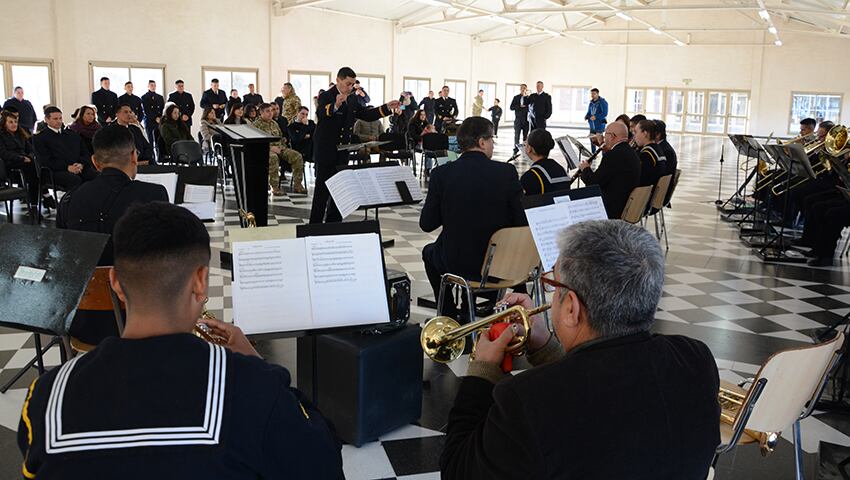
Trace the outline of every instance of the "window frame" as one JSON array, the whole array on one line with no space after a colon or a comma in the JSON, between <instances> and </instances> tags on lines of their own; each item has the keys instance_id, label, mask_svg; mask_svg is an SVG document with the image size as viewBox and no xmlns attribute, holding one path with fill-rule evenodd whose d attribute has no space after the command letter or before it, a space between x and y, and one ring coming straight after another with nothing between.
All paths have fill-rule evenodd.
<instances>
[{"instance_id":1,"label":"window frame","mask_svg":"<svg viewBox=\"0 0 850 480\"><path fill-rule=\"evenodd\" d=\"M594 87L591 85L579 85L557 84L551 85L549 94L552 96L552 118L550 118L550 123L554 124L562 124L573 127L580 126L587 126L587 123L583 119L585 111L582 114L582 122L574 122L570 121L562 122L554 119L556 110L555 103L555 89L581 89L587 93L585 100L586 99L589 104L590 90ZM529 90L532 94L536 91Z\"/></svg>"},{"instance_id":2,"label":"window frame","mask_svg":"<svg viewBox=\"0 0 850 480\"><path fill-rule=\"evenodd\" d=\"M659 115L668 125L667 131L674 133L719 136L728 134L730 118L741 119L745 120L744 132L748 129L752 107L752 94L750 90L736 89L703 88L642 86L625 86L624 91L624 112L630 116L637 114L643 114L649 117ZM722 117L717 115L710 115L709 110L710 97L712 93L725 94L725 112L723 116L723 132L707 132L708 117ZM662 113L653 112L647 115L646 110L647 90L659 90L663 91L662 104ZM747 116L732 115L732 94L747 94ZM629 90L643 90L643 112L629 112ZM682 113L671 111L669 99L670 92L682 92ZM703 94L702 113L691 113L690 96L691 92ZM700 131L688 131L686 127L688 116L701 116ZM667 115L681 115L681 129L670 128L671 123L667 121ZM790 123L790 107L789 109L789 125Z\"/></svg>"},{"instance_id":3,"label":"window frame","mask_svg":"<svg viewBox=\"0 0 850 480\"><path fill-rule=\"evenodd\" d=\"M457 84L458 83L463 83L464 89L463 97L460 97L457 93L457 88L450 88L450 98L455 98L456 102L460 98L462 98L462 108L459 101L458 104L458 113L457 120L465 119L468 115L466 109L471 107L468 103L468 81L463 79L459 79L445 78L443 84L440 86L448 86L449 83ZM455 90L455 97L451 97L451 90ZM435 99L437 94L435 90Z\"/></svg>"},{"instance_id":4,"label":"window frame","mask_svg":"<svg viewBox=\"0 0 850 480\"><path fill-rule=\"evenodd\" d=\"M517 83L505 82L505 89L504 106L502 106L503 114L503 118L505 122L511 121L512 123L515 119L514 111L510 110L510 105L514 96L519 93L515 93L509 96L509 90L511 87L515 87L517 92L520 92L521 87L524 83L521 82Z\"/></svg>"},{"instance_id":5,"label":"window frame","mask_svg":"<svg viewBox=\"0 0 850 480\"><path fill-rule=\"evenodd\" d=\"M795 135L799 133L791 130L791 122L793 118L793 107L795 95L826 96L835 96L839 97L839 105L837 115L837 119L833 121L837 124L840 123L841 119L842 108L844 100L844 94L835 92L824 92L802 91L791 91L790 94L788 108L787 134L791 135Z\"/></svg>"},{"instance_id":6,"label":"window frame","mask_svg":"<svg viewBox=\"0 0 850 480\"><path fill-rule=\"evenodd\" d=\"M386 76L382 74L372 74L366 73L362 74L358 74L356 78L362 82L362 78L373 79L381 79L383 83L383 90L381 93L381 95L376 97L370 89L366 90L369 95L371 102L371 106L379 106L383 104L386 99L387 93Z\"/></svg>"},{"instance_id":7,"label":"window frame","mask_svg":"<svg viewBox=\"0 0 850 480\"><path fill-rule=\"evenodd\" d=\"M331 71L310 70L287 70L287 82L291 83L292 79L292 75L307 75L311 76L327 75L328 79L328 84L335 80ZM306 101L309 102L305 104L305 99L301 99L301 103L311 109L311 111L315 109L315 106L312 101L313 99L311 94ZM273 94L275 98L280 95L279 91ZM322 88L327 90L329 88L323 86ZM315 112L313 112L314 116Z\"/></svg>"},{"instance_id":8,"label":"window frame","mask_svg":"<svg viewBox=\"0 0 850 480\"><path fill-rule=\"evenodd\" d=\"M260 79L259 68L243 67L226 67L202 65L201 68L200 84L202 89L201 93L210 88L205 80L205 75L207 71L213 71L230 72L230 84L232 89L233 81L233 72L250 73L254 73L255 77L255 92L260 92L259 77ZM224 90L227 97L230 98L230 89L226 88L222 88L219 90ZM248 90L239 93L240 99Z\"/></svg>"},{"instance_id":9,"label":"window frame","mask_svg":"<svg viewBox=\"0 0 850 480\"><path fill-rule=\"evenodd\" d=\"M409 80L418 81L416 82L422 81L426 81L428 84L428 91L433 91L432 83L433 83L431 78L427 77L407 76L402 76L402 91L406 90L405 84ZM416 98L420 103L423 98L427 98L427 90L425 94L422 98ZM435 98L437 97L437 93L435 91Z\"/></svg>"},{"instance_id":10,"label":"window frame","mask_svg":"<svg viewBox=\"0 0 850 480\"><path fill-rule=\"evenodd\" d=\"M131 69L135 68L154 69L162 69L162 95L167 97L168 93L165 83L167 82L166 71L167 68L165 64L160 64L137 62L123 62L101 61L89 60L88 65L89 91L93 92L100 88L99 83L95 85L95 80L93 70L96 67L111 68L126 68L128 71L128 78L132 78ZM113 89L112 91L119 95L123 94L123 84L118 91ZM147 83L141 87L147 92ZM138 85L134 85L134 91ZM141 96L141 94L136 93L136 95Z\"/></svg>"},{"instance_id":11,"label":"window frame","mask_svg":"<svg viewBox=\"0 0 850 480\"><path fill-rule=\"evenodd\" d=\"M482 117L487 117L488 113L487 109L493 106L493 102L495 98L498 98L498 87L497 82L487 81L483 80L479 80L476 84L477 87L474 92L476 97L478 90L483 90L481 85L492 85L493 89L493 97L488 103L486 96L486 89L485 94L484 104L482 112Z\"/></svg>"},{"instance_id":12,"label":"window frame","mask_svg":"<svg viewBox=\"0 0 850 480\"><path fill-rule=\"evenodd\" d=\"M47 67L49 90L52 104L57 105L58 101L56 94L56 88L54 67L54 63L53 59L39 58L9 57L0 57L0 74L3 78L3 85L4 89L2 102L4 102L13 95L13 88L18 85L13 85L12 66L30 66ZM42 110L43 105L33 105L38 121L43 118Z\"/></svg>"}]
</instances>

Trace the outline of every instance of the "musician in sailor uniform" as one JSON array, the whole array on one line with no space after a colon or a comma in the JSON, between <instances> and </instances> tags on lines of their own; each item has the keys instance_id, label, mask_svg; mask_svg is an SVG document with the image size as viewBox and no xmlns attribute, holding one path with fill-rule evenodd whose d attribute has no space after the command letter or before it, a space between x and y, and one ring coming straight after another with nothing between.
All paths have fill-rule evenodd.
<instances>
[{"instance_id":1,"label":"musician in sailor uniform","mask_svg":"<svg viewBox=\"0 0 850 480\"><path fill-rule=\"evenodd\" d=\"M176 478L280 479L287 478L343 478L340 443L323 417L291 384L288 370L262 360L238 327L214 320L203 320L215 334L224 338L224 346L205 341L191 334L207 298L210 251L209 236L203 224L188 210L161 201L134 207L118 223L114 232L115 266L110 273L111 286L127 307L127 323L121 338L110 337L89 353L78 356L34 381L27 392L18 432L18 443L24 456L22 470L24 478L110 478L133 479Z\"/></svg>"},{"instance_id":2,"label":"musician in sailor uniform","mask_svg":"<svg viewBox=\"0 0 850 480\"><path fill-rule=\"evenodd\" d=\"M526 153L533 163L529 169L520 177L520 182L526 195L534 195L569 190L570 186L570 178L564 168L556 161L548 157L555 144L550 133L542 129L536 129L529 134L525 148Z\"/></svg>"},{"instance_id":3,"label":"musician in sailor uniform","mask_svg":"<svg viewBox=\"0 0 850 480\"><path fill-rule=\"evenodd\" d=\"M657 182L659 178L667 174L667 169L666 158L662 148L654 142L657 136L658 128L655 122L651 120L642 120L636 125L635 132L635 140L639 148L639 155L641 167L639 186L654 186Z\"/></svg>"}]
</instances>

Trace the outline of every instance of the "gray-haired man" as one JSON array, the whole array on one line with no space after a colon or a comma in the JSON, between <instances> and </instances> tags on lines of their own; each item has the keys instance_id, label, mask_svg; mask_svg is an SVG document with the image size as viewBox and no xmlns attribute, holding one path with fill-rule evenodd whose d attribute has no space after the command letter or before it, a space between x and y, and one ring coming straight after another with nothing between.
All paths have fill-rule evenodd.
<instances>
[{"instance_id":1,"label":"gray-haired man","mask_svg":"<svg viewBox=\"0 0 850 480\"><path fill-rule=\"evenodd\" d=\"M442 478L482 478L679 479L704 479L719 441L718 372L710 350L701 342L680 336L651 335L650 331L664 281L664 258L656 239L642 228L618 220L583 222L563 231L559 240L560 258L545 283L553 292L551 317L555 334L549 332L544 322L536 318L529 337L529 360L535 367L514 377L506 376L499 369L507 345L515 332L510 328L494 342L480 335L474 360L470 362L468 376L462 379L449 419L446 442L441 461ZM511 293L501 302L532 307L529 296Z\"/></svg>"}]
</instances>

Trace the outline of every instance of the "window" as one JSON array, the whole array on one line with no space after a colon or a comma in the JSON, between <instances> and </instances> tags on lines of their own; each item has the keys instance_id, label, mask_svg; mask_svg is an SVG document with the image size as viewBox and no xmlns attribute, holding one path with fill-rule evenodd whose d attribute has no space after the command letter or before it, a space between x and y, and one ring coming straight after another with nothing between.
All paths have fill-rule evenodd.
<instances>
[{"instance_id":1,"label":"window","mask_svg":"<svg viewBox=\"0 0 850 480\"><path fill-rule=\"evenodd\" d=\"M799 130L799 121L806 118L813 118L819 123L823 121L832 121L838 123L840 119L842 95L838 94L802 93L792 92L791 105L791 116L789 124L788 133L797 133Z\"/></svg>"},{"instance_id":2,"label":"window","mask_svg":"<svg viewBox=\"0 0 850 480\"><path fill-rule=\"evenodd\" d=\"M681 131L683 125L684 103L684 92L680 90L668 90L667 95L667 100L665 120L668 131Z\"/></svg>"},{"instance_id":3,"label":"window","mask_svg":"<svg viewBox=\"0 0 850 480\"><path fill-rule=\"evenodd\" d=\"M741 92L730 92L730 99L729 115L727 118L727 133L734 134L746 133L749 113L749 93Z\"/></svg>"},{"instance_id":4,"label":"window","mask_svg":"<svg viewBox=\"0 0 850 480\"><path fill-rule=\"evenodd\" d=\"M426 78L410 77L403 77L403 91L410 91L417 102L421 102L421 100L427 97L430 90L431 90L430 79Z\"/></svg>"},{"instance_id":5,"label":"window","mask_svg":"<svg viewBox=\"0 0 850 480\"><path fill-rule=\"evenodd\" d=\"M121 96L124 92L124 84L128 81L132 81L135 95L142 96L147 90L149 80L156 81L156 92L164 96L164 80L165 65L133 64L126 64L107 62L90 62L90 91L94 91L100 88L100 78L105 77L110 78L110 90Z\"/></svg>"},{"instance_id":6,"label":"window","mask_svg":"<svg viewBox=\"0 0 850 480\"><path fill-rule=\"evenodd\" d=\"M727 113L727 106L728 94L725 92L709 92L708 97L708 114L706 126L706 131L710 133L724 133Z\"/></svg>"},{"instance_id":7,"label":"window","mask_svg":"<svg viewBox=\"0 0 850 480\"><path fill-rule=\"evenodd\" d=\"M490 82L478 82L478 88L474 94L477 95L479 90L484 90L483 101L484 107L482 112L482 116L489 117L487 109L494 105L494 101L496 97L496 83Z\"/></svg>"},{"instance_id":8,"label":"window","mask_svg":"<svg viewBox=\"0 0 850 480\"><path fill-rule=\"evenodd\" d=\"M585 124L585 117L590 99L590 86L556 86L552 86L552 94L553 112L550 121L571 124Z\"/></svg>"},{"instance_id":9,"label":"window","mask_svg":"<svg viewBox=\"0 0 850 480\"><path fill-rule=\"evenodd\" d=\"M302 105L308 106L312 110L314 106L312 102L313 97L317 96L320 89L327 90L329 87L331 74L328 72L303 72L289 71L289 82L293 85L296 95L300 98Z\"/></svg>"},{"instance_id":10,"label":"window","mask_svg":"<svg viewBox=\"0 0 850 480\"><path fill-rule=\"evenodd\" d=\"M17 86L24 88L24 98L31 102L35 110L37 119L41 120L43 116L42 109L44 105L53 103L53 88L52 61L6 61L0 60L0 93L4 96L3 101L13 95L13 89ZM11 80L7 84L6 79Z\"/></svg>"},{"instance_id":11,"label":"window","mask_svg":"<svg viewBox=\"0 0 850 480\"><path fill-rule=\"evenodd\" d=\"M694 90L634 87L626 87L626 110L628 115L644 114L649 118L663 118L667 126L667 130L672 132L706 133L711 134L744 133L748 127L749 109L749 92L713 90Z\"/></svg>"},{"instance_id":12,"label":"window","mask_svg":"<svg viewBox=\"0 0 850 480\"><path fill-rule=\"evenodd\" d=\"M503 117L505 122L512 121L515 119L515 111L510 110L510 106L513 99L516 95L520 94L521 88L521 84L514 84L508 83L505 87L505 96L502 103Z\"/></svg>"},{"instance_id":13,"label":"window","mask_svg":"<svg viewBox=\"0 0 850 480\"><path fill-rule=\"evenodd\" d=\"M230 89L236 89L240 97L248 92L248 84L254 84L256 92L259 88L257 83L258 69L244 69L221 67L202 67L203 79L203 90L209 89L212 79L219 79L219 89L225 92L226 96L230 96Z\"/></svg>"},{"instance_id":14,"label":"window","mask_svg":"<svg viewBox=\"0 0 850 480\"><path fill-rule=\"evenodd\" d=\"M699 91L688 91L687 97L685 123L685 131L690 132L698 133L703 131L703 123L705 107L705 92Z\"/></svg>"},{"instance_id":15,"label":"window","mask_svg":"<svg viewBox=\"0 0 850 480\"><path fill-rule=\"evenodd\" d=\"M459 120L465 118L467 111L467 101L466 82L462 80L450 80L446 79L444 85L449 86L449 97L454 98L456 100L459 112L457 117Z\"/></svg>"},{"instance_id":16,"label":"window","mask_svg":"<svg viewBox=\"0 0 850 480\"><path fill-rule=\"evenodd\" d=\"M370 105L378 106L383 104L386 100L385 85L385 80L384 76L366 75L358 75L357 80L359 80L362 87L370 97Z\"/></svg>"}]
</instances>

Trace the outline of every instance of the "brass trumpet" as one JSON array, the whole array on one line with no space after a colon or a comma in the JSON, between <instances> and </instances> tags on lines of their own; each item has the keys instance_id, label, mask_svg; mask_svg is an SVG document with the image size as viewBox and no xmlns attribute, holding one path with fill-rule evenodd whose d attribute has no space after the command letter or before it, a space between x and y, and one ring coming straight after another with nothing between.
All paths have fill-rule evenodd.
<instances>
[{"instance_id":1,"label":"brass trumpet","mask_svg":"<svg viewBox=\"0 0 850 480\"><path fill-rule=\"evenodd\" d=\"M525 331L516 335L506 349L507 353L518 354L523 351L531 330L531 317L550 309L552 304L545 304L529 310L517 305L474 322L462 326L455 320L446 316L434 317L424 324L420 338L421 345L426 355L434 361L442 363L448 363L458 358L463 352L466 342L466 336L492 324L520 319Z\"/></svg>"},{"instance_id":2,"label":"brass trumpet","mask_svg":"<svg viewBox=\"0 0 850 480\"><path fill-rule=\"evenodd\" d=\"M219 345L227 345L228 339L215 333L205 324L201 322L197 322L194 327L193 333L200 338L208 342ZM218 320L215 316L204 307L200 318Z\"/></svg>"}]
</instances>

